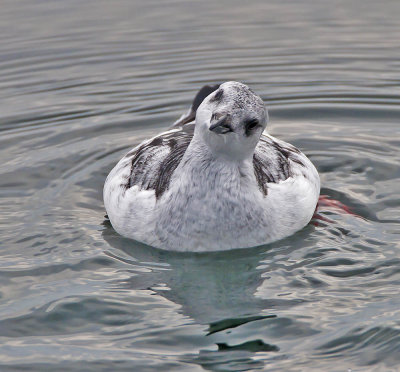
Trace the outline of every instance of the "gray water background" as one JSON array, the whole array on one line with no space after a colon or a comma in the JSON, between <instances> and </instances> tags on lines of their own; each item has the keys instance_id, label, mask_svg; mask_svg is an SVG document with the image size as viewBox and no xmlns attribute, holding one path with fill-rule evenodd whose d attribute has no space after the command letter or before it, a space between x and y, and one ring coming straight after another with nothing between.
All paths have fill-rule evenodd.
<instances>
[{"instance_id":1,"label":"gray water background","mask_svg":"<svg viewBox=\"0 0 400 372\"><path fill-rule=\"evenodd\" d=\"M399 371L400 365L399 123L400 119L400 1L392 1L193 1L3 1L0 6L0 371L313 371ZM332 221L310 225L292 237L264 247L213 254L178 254L150 248L118 236L104 217L102 187L107 174L123 154L144 139L166 129L188 106L200 86L228 80L244 81L265 99L270 111L270 133L301 148L319 169L323 193L349 206L357 216L326 207L320 213Z\"/></svg>"}]
</instances>

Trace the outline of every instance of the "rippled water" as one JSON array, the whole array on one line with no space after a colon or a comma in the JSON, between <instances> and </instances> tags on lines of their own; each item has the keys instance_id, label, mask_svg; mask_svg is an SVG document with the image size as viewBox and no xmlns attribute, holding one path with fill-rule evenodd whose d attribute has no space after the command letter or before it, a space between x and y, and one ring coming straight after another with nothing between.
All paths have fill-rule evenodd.
<instances>
[{"instance_id":1,"label":"rippled water","mask_svg":"<svg viewBox=\"0 0 400 372\"><path fill-rule=\"evenodd\" d=\"M392 370L400 369L400 252L399 233L400 13L399 1L293 1L217 2L39 1L2 1L0 16L0 191L1 228L0 243L0 370L5 371L157 371L327 370L331 371ZM127 150L170 125L190 103L200 86L232 79L246 82L265 99L270 110L270 133L301 148L317 166L322 179L322 193L349 206L353 215L324 206L320 213L328 220L309 226L288 239L264 247L213 254L178 254L150 248L118 236L105 219L101 191L107 173Z\"/></svg>"}]
</instances>

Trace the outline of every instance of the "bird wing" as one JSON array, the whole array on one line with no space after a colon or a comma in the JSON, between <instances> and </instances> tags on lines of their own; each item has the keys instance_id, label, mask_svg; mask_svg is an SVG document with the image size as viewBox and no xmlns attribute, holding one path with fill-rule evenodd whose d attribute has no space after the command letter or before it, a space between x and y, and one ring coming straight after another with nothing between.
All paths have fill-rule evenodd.
<instances>
[{"instance_id":1,"label":"bird wing","mask_svg":"<svg viewBox=\"0 0 400 372\"><path fill-rule=\"evenodd\" d=\"M130 167L130 175L127 181L127 189L136 185L143 190L154 190L157 199L168 189L172 174L179 164L193 136L194 128L194 124L186 124L183 128L170 130L161 134L138 146L128 153L122 160L125 165Z\"/></svg>"},{"instance_id":2,"label":"bird wing","mask_svg":"<svg viewBox=\"0 0 400 372\"><path fill-rule=\"evenodd\" d=\"M260 139L259 143L257 144L253 158L254 169L256 177L260 189L266 196L268 191L268 183L278 183L294 176L294 168L302 167L306 168L305 155L293 145L277 139L267 134L263 134Z\"/></svg>"}]
</instances>

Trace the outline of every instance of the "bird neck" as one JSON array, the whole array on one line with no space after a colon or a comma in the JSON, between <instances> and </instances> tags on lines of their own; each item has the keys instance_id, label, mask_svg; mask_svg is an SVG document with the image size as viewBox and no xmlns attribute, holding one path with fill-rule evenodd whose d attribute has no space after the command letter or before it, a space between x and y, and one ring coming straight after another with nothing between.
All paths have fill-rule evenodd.
<instances>
[{"instance_id":1,"label":"bird neck","mask_svg":"<svg viewBox=\"0 0 400 372\"><path fill-rule=\"evenodd\" d=\"M204 134L196 128L194 135L185 155L192 160L196 161L219 162L223 163L227 167L245 167L253 162L254 149L244 152L242 147L238 147L238 142L229 142L221 144L221 139L219 139L217 144L212 142L214 139L207 136L208 133ZM224 139L228 141L230 139Z\"/></svg>"},{"instance_id":2,"label":"bird neck","mask_svg":"<svg viewBox=\"0 0 400 372\"><path fill-rule=\"evenodd\" d=\"M253 161L252 157L248 159L240 160L234 160L214 154L210 148L202 141L194 137L187 149L177 170L177 174L184 175L188 187L195 186L200 186L199 183L206 189L211 190L219 190L228 189L232 191L240 192L248 181L255 180Z\"/></svg>"}]
</instances>

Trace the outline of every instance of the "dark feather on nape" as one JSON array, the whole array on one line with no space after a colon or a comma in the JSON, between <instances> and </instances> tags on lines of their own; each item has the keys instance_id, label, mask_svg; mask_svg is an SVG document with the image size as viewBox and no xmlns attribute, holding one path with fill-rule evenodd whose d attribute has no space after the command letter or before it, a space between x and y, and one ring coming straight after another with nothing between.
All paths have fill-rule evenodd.
<instances>
[{"instance_id":1,"label":"dark feather on nape","mask_svg":"<svg viewBox=\"0 0 400 372\"><path fill-rule=\"evenodd\" d=\"M220 85L218 84L216 85L211 86L207 85L203 86L196 95L192 103L192 109L195 113L196 112L201 103L202 103L207 96L218 89Z\"/></svg>"},{"instance_id":2,"label":"dark feather on nape","mask_svg":"<svg viewBox=\"0 0 400 372\"><path fill-rule=\"evenodd\" d=\"M189 112L176 122L174 124L172 127L175 128L182 126L186 124L190 123L195 120L197 110L200 105L207 96L219 88L219 84L212 86L206 85L201 88L196 95L192 102L191 108L190 108Z\"/></svg>"},{"instance_id":3,"label":"dark feather on nape","mask_svg":"<svg viewBox=\"0 0 400 372\"><path fill-rule=\"evenodd\" d=\"M210 100L210 102L214 102L219 103L222 99L224 93L223 89L218 89L216 93Z\"/></svg>"}]
</instances>

